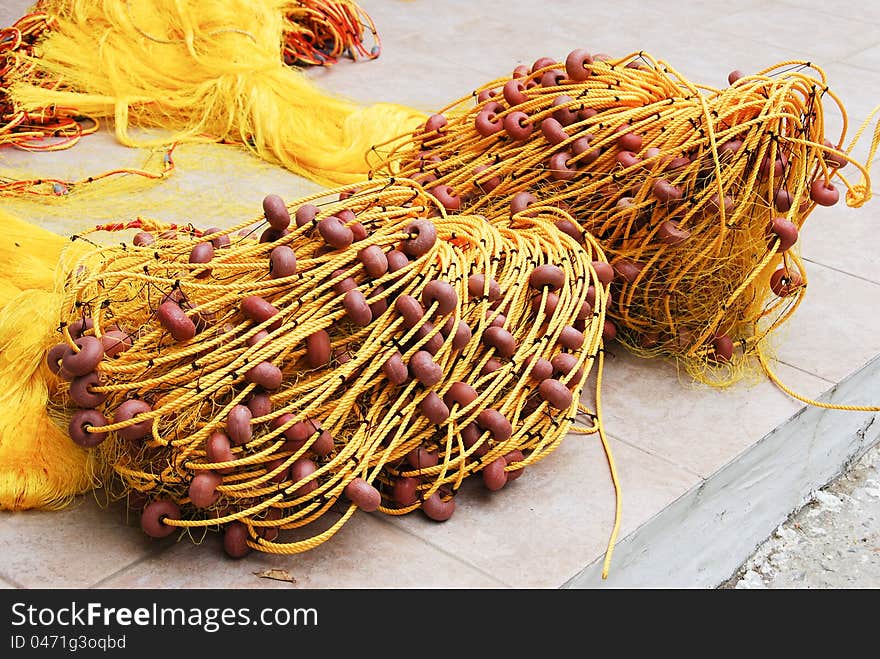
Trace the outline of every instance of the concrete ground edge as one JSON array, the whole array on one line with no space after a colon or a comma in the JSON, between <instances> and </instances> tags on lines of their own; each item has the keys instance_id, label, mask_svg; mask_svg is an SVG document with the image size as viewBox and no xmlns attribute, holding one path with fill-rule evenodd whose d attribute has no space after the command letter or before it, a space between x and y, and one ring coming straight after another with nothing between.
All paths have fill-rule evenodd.
<instances>
[{"instance_id":1,"label":"concrete ground edge","mask_svg":"<svg viewBox=\"0 0 880 659\"><path fill-rule=\"evenodd\" d=\"M601 578L604 556L600 556L561 586L568 588L715 588L727 581L771 533L808 499L811 492L826 485L880 440L880 423L875 423L877 413L830 410L807 405L742 453L687 492L617 543L607 580ZM825 392L819 401L847 405L867 405L880 399L880 360L879 356Z\"/></svg>"}]
</instances>

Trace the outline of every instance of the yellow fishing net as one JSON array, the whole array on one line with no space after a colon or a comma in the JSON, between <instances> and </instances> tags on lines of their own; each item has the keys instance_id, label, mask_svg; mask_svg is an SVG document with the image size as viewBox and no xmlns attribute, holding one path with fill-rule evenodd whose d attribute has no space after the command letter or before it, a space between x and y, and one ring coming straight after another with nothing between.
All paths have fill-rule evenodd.
<instances>
[{"instance_id":1,"label":"yellow fishing net","mask_svg":"<svg viewBox=\"0 0 880 659\"><path fill-rule=\"evenodd\" d=\"M375 182L350 192L336 190L287 205L275 196L266 199L264 215L214 233L141 221L80 234L72 245L79 257L67 258L55 331L59 342L48 351L49 380L57 389L49 406L52 418L63 419L72 442L98 450L117 476L110 488L142 511L142 526L149 535L164 536L177 529L224 529L226 550L235 557L252 548L275 553L302 552L330 538L358 507L398 515L418 509L441 522L454 512L454 495L465 478L479 473L488 488L495 491L556 448L572 427L587 433L597 429L595 412L588 426L575 425L581 391L599 356L606 301L604 256L592 239L580 244L554 227L566 213L552 208L512 223L493 224L480 217L449 214L417 184L402 180ZM133 228L142 229L131 241L103 246L92 241L101 231ZM308 531L301 540L277 542L278 528Z\"/></svg>"},{"instance_id":2,"label":"yellow fishing net","mask_svg":"<svg viewBox=\"0 0 880 659\"><path fill-rule=\"evenodd\" d=\"M358 508L396 515L420 509L435 520L449 519L461 481L476 473L494 491L552 451L570 430L602 433L600 406L602 341L616 338L638 354L673 356L698 380L723 386L741 375L752 353L766 366L761 341L790 317L804 296L807 277L796 249L799 232L815 206L837 203L842 185L847 203L858 208L871 197L869 171L850 155L871 117L848 143L845 111L818 66L789 61L749 76L736 74L723 90L693 84L666 63L639 52L617 59L574 50L563 63L546 58L489 83L430 117L388 103L366 108L318 92L289 63L329 64L341 56L375 56L379 48L359 49L365 23L351 3L207 2L66 0L0 34L4 128L0 137L25 149L67 148L107 118L122 144L154 148L153 167L116 170L78 180L12 177L0 184L0 194L70 200L97 180L127 173L160 180L173 171L177 143L232 142L325 185L347 185L288 204L269 196L262 212L224 230L129 216L74 236L73 243L5 217L12 241L0 245L0 374L8 385L0 401L1 507L17 508L62 506L73 494L101 483L139 512L143 529L152 536L222 530L228 554L302 552L330 538ZM828 98L845 118L841 135L824 135ZM595 408L580 406L581 389L595 373ZM25 427L36 439L30 444L9 441ZM114 243L106 233L139 231ZM875 130L868 163L880 140Z\"/></svg>"},{"instance_id":3,"label":"yellow fishing net","mask_svg":"<svg viewBox=\"0 0 880 659\"><path fill-rule=\"evenodd\" d=\"M402 175L422 181L450 211L482 214L490 219L525 215L536 201L566 209L576 221L559 223L559 229L576 238L588 232L600 242L615 270L609 313L619 341L641 356L667 355L677 358L697 380L722 385L737 379L765 337L790 317L806 291L807 277L795 247L800 229L817 206L836 204L844 186L848 205L859 207L871 196L869 171L849 155L871 117L846 146L847 116L820 68L804 62L784 62L752 75L732 74L730 87L716 89L693 84L671 66L643 52L612 59L576 49L561 63L547 57L483 86L429 118L421 129L375 148L375 172ZM826 136L824 130L828 103L844 117L842 135ZM842 171L847 164L859 181L851 181ZM875 131L869 163L879 142Z\"/></svg>"}]
</instances>

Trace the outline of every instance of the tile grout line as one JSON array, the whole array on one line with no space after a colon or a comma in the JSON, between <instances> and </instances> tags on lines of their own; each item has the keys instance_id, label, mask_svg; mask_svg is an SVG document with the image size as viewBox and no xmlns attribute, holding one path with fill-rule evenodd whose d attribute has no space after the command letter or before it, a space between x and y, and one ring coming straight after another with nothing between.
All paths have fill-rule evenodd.
<instances>
[{"instance_id":1,"label":"tile grout line","mask_svg":"<svg viewBox=\"0 0 880 659\"><path fill-rule=\"evenodd\" d=\"M832 63L845 63L840 61L852 57L865 50L872 48L877 47L880 43L875 43L860 49L854 53L833 56L825 60L819 56L809 56L803 52L794 50L787 46L782 46L770 40L766 40L744 35L736 31L727 30L723 30L722 33L743 41L766 48L773 48L785 55L791 55L792 59L806 62L822 66ZM742 10L729 15L746 12L750 10ZM826 16L841 17L831 14L824 14ZM852 66L857 66L846 60L846 63ZM875 69L869 69L866 67L857 67L872 71Z\"/></svg>"},{"instance_id":2,"label":"tile grout line","mask_svg":"<svg viewBox=\"0 0 880 659\"><path fill-rule=\"evenodd\" d=\"M754 451L760 447L764 442L773 441L773 436L785 431L786 426L798 421L797 417L806 414L816 410L808 405L799 411L796 416L791 419L786 423L779 426L768 433L757 442L747 449L747 453ZM837 467L834 473L838 474L845 469L845 465L855 460L872 446L880 444L880 436L877 436L867 444L867 448L863 448L856 453L851 455L843 465ZM864 375L860 370L843 378L839 384L845 388L851 386L853 382L857 381L860 375ZM711 479L706 479L693 493L694 498L689 507L689 511L694 508L693 503L696 503L701 495L701 489L709 484ZM863 426L861 430L857 430L855 435L864 439L867 428L874 422L870 421L867 426ZM814 447L819 435L812 434L809 441L809 450L813 451ZM820 482L825 483L829 482L837 476L826 474ZM626 543L629 539L635 537L635 531L618 542L618 544ZM830 401L835 392L823 392L822 396L827 398ZM570 586L580 575L576 575L566 583L564 587ZM718 473L723 472L734 464L730 463L721 468ZM644 555L649 547L643 546L640 552ZM809 467L809 460L804 460L803 464ZM737 461L741 460L745 454L742 454L737 457ZM599 563L595 562L588 567L588 569L597 565ZM816 485L811 489L817 489L822 485ZM768 529L767 534L771 533L773 529ZM657 515L667 512L664 510ZM790 515L790 510L785 513ZM689 492L682 496L688 496ZM713 479L714 477L718 474L713 474ZM864 384L862 381L858 384Z\"/></svg>"},{"instance_id":3,"label":"tile grout line","mask_svg":"<svg viewBox=\"0 0 880 659\"><path fill-rule=\"evenodd\" d=\"M393 520L380 517L381 521L412 536L441 553L452 558L457 561L474 569L480 573L509 588L516 588L513 584L506 583L479 567L449 552L426 539L400 526L394 524ZM621 442L645 455L658 459L671 466L678 468L696 478L697 482L676 497L674 501L684 496L694 487L701 487L706 482L707 478L682 465L676 463L661 455L655 454L612 434L608 434L609 439ZM569 578L556 585L554 589L562 588L571 579ZM579 569L582 570L589 566L596 558L586 561L586 563ZM656 511L645 523L663 511ZM636 531L638 527L630 532L627 537ZM598 556L604 555L604 549Z\"/></svg>"},{"instance_id":4,"label":"tile grout line","mask_svg":"<svg viewBox=\"0 0 880 659\"><path fill-rule=\"evenodd\" d=\"M700 477L700 481L679 495L675 499L659 510L657 510L648 518L625 535L617 538L614 546L615 550L620 546L628 543L630 539L638 534L642 528L648 525L657 518L664 514L678 502L695 491L697 492L705 486L708 481L707 478ZM607 549L603 549L599 555L587 563L561 582L556 588L559 589L570 589L570 585L576 578L593 565L603 560L607 554ZM615 564L612 556L612 559L609 574L614 571Z\"/></svg>"},{"instance_id":5,"label":"tile grout line","mask_svg":"<svg viewBox=\"0 0 880 659\"><path fill-rule=\"evenodd\" d=\"M397 524L388 516L384 515L376 518L380 522L388 525L395 529L413 537L424 544L459 563L463 564L502 586L513 589L513 585L501 580L496 576L450 552L445 549Z\"/></svg>"},{"instance_id":6,"label":"tile grout line","mask_svg":"<svg viewBox=\"0 0 880 659\"><path fill-rule=\"evenodd\" d=\"M820 8L808 7L790 1L782 0L782 4L787 6L794 10L807 11L811 11L827 17L841 18L845 18L847 17L842 17L838 14L833 12L827 12ZM871 20L861 19L866 23L880 26L880 20ZM845 20L851 20L850 18Z\"/></svg>"},{"instance_id":7,"label":"tile grout line","mask_svg":"<svg viewBox=\"0 0 880 659\"><path fill-rule=\"evenodd\" d=\"M854 273L852 273L816 260L814 257L810 257L802 256L803 260L817 266L852 277L873 285L880 285L880 281L876 281Z\"/></svg>"},{"instance_id":8,"label":"tile grout line","mask_svg":"<svg viewBox=\"0 0 880 659\"><path fill-rule=\"evenodd\" d=\"M618 537L615 544L615 548L627 542L630 538L635 536L640 530L658 518L680 501L694 493L699 493L706 485L714 474L707 477L700 475L685 467L676 464L664 458L635 447L633 447L655 457L662 459L667 462L697 476L698 482L693 484L662 508L654 512L645 520L622 537ZM606 556L606 550L602 550L600 554L562 582L556 589L567 589L572 582L581 574ZM759 440L760 442L773 432L772 430ZM631 446L629 442L617 439ZM722 465L718 471L726 466Z\"/></svg>"},{"instance_id":9,"label":"tile grout line","mask_svg":"<svg viewBox=\"0 0 880 659\"><path fill-rule=\"evenodd\" d=\"M860 23L856 20L833 12L826 12L821 9L809 8L784 0L782 0L781 5L786 6L791 10L798 11L811 11L821 15L827 18L834 18L846 21L852 23ZM768 42L765 42L730 32L728 33L739 38L745 38L757 43L765 45L776 45ZM749 7L729 13L728 16L750 12L759 7ZM874 25L880 26L880 20L864 20L863 18L862 22ZM880 44L880 40L878 42L859 51L874 47ZM782 50L788 50L786 47Z\"/></svg>"},{"instance_id":10,"label":"tile grout line","mask_svg":"<svg viewBox=\"0 0 880 659\"><path fill-rule=\"evenodd\" d=\"M176 543L167 547L151 549L146 553L142 555L132 562L120 568L85 587L88 589L99 589L104 584L110 580L126 572L130 569L146 561L157 557L164 553L168 552L172 547L176 546Z\"/></svg>"},{"instance_id":11,"label":"tile grout line","mask_svg":"<svg viewBox=\"0 0 880 659\"><path fill-rule=\"evenodd\" d=\"M634 443L631 440L625 439L613 433L606 432L608 438L622 443L642 453L658 459L669 465L680 469L702 481L706 480L706 477L699 473L684 465L679 464L662 455L650 451Z\"/></svg>"},{"instance_id":12,"label":"tile grout line","mask_svg":"<svg viewBox=\"0 0 880 659\"><path fill-rule=\"evenodd\" d=\"M706 481L709 477L698 472L687 466L674 461L661 454L650 451L634 442L634 441L614 432L606 431L607 436L630 447L643 453L659 459L667 464L678 468L691 475L696 477L702 481ZM793 367L797 370L822 380L834 387L837 383L799 368ZM791 417L781 421L780 426L790 421ZM804 408L800 408L792 413L797 414ZM797 403L801 403L795 399L790 399ZM775 428L768 431L772 432ZM786 398L789 398L786 394Z\"/></svg>"},{"instance_id":13,"label":"tile grout line","mask_svg":"<svg viewBox=\"0 0 880 659\"><path fill-rule=\"evenodd\" d=\"M846 60L842 61L838 60L834 63L838 64L850 66L867 72L876 73L878 68L859 64L860 60L855 58L856 55L870 49L877 48L879 44L875 44L859 51L849 56L855 59L851 60Z\"/></svg>"},{"instance_id":14,"label":"tile grout line","mask_svg":"<svg viewBox=\"0 0 880 659\"><path fill-rule=\"evenodd\" d=\"M858 68L862 68L854 64L848 59L845 57L840 57L826 62L825 65L829 67L832 66L854 66ZM866 50L875 47L880 44L879 43L864 49ZM867 69L873 71L875 69Z\"/></svg>"},{"instance_id":15,"label":"tile grout line","mask_svg":"<svg viewBox=\"0 0 880 659\"><path fill-rule=\"evenodd\" d=\"M838 385L840 381L835 381L789 362L781 359L776 359L777 362L804 374L809 375L829 384L833 387ZM822 392L818 395L820 396L826 392Z\"/></svg>"},{"instance_id":16,"label":"tile grout line","mask_svg":"<svg viewBox=\"0 0 880 659\"><path fill-rule=\"evenodd\" d=\"M673 461L662 455L648 450L617 434L609 432L608 437L625 444L628 446L641 452L659 459L688 473L698 478L702 481L706 481L711 475L703 475L686 466ZM822 396L832 387L837 387L839 383L817 374L813 373L802 368L781 360L777 361L793 369L816 378L830 385L829 389L818 394L818 396ZM795 399L782 392L789 399L796 403L801 404L801 407L794 411L791 416L781 421L777 427L787 424L797 415L810 406ZM766 435L776 430L776 428L772 428Z\"/></svg>"}]
</instances>

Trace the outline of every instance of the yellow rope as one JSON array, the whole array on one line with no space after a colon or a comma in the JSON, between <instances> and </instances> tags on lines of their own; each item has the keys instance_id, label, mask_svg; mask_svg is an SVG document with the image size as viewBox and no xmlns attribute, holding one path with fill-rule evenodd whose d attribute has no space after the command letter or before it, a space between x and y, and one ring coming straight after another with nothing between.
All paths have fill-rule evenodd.
<instances>
[{"instance_id":1,"label":"yellow rope","mask_svg":"<svg viewBox=\"0 0 880 659\"><path fill-rule=\"evenodd\" d=\"M615 515L613 527L608 542L605 557L603 563L602 578L607 580L614 549L619 531L622 512L622 492L612 452L601 419L601 384L604 362L604 350L600 355L597 372L596 405L597 424L598 432L608 463L615 494Z\"/></svg>"},{"instance_id":2,"label":"yellow rope","mask_svg":"<svg viewBox=\"0 0 880 659\"><path fill-rule=\"evenodd\" d=\"M819 401L799 394L783 383L772 369L769 364L763 350L759 347L756 351L757 356L764 371L770 380L781 390L793 398L811 406L827 409L847 411L868 412L873 412L880 411L880 406L867 406L835 404Z\"/></svg>"},{"instance_id":3,"label":"yellow rope","mask_svg":"<svg viewBox=\"0 0 880 659\"><path fill-rule=\"evenodd\" d=\"M585 405L578 403L578 412L594 418L594 423L590 426L572 425L570 432L578 434L589 434L598 433L608 464L615 497L615 509L613 526L607 543L602 572L602 578L607 579L610 569L614 549L618 536L622 514L622 492L610 444L606 435L602 415L601 393L604 368L605 351L602 347L598 352L598 360L596 366L596 380L594 391L596 410L595 414Z\"/></svg>"}]
</instances>

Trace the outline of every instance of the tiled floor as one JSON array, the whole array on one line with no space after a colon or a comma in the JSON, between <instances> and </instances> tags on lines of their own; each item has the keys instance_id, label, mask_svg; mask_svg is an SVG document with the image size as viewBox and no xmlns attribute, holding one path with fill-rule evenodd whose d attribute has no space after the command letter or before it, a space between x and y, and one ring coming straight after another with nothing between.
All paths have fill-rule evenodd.
<instances>
[{"instance_id":1,"label":"tiled floor","mask_svg":"<svg viewBox=\"0 0 880 659\"><path fill-rule=\"evenodd\" d=\"M188 538L152 543L126 522L119 508L106 509L87 496L65 512L0 513L0 587L370 587L559 587L602 554L612 524L614 500L606 462L597 438L570 436L557 451L498 494L488 495L478 487L464 487L455 516L442 526L416 515L401 520L359 513L331 540L309 553L289 557L255 556L237 562L225 559L214 536L195 545ZM698 82L723 85L730 69L754 70L792 59L810 59L827 70L830 85L842 98L856 126L880 100L880 8L868 0L846 3L846 12L819 0L724 2L712 0L672 2L625 0L605 5L571 0L538 3L510 0L361 0L383 36L383 56L372 62L347 63L309 73L322 87L364 102L395 101L429 111L467 94L475 86L544 55L562 57L575 47L620 54L644 49ZM636 531L674 501L699 486L803 407L761 378L721 392L693 385L668 362L640 360L612 347L603 388L605 420L622 481L624 500L621 539ZM880 291L876 199L861 209L818 209L809 220L801 241L810 283L806 301L777 339L780 378L804 395L817 396L880 353L877 325ZM184 147L177 156L179 171L169 180L128 199L132 212L176 219L185 198L187 219L216 225L256 213L261 197L273 191L292 199L319 189L316 185L254 160L230 147ZM140 164L145 154L120 148L109 135L96 135L69 151L37 156L0 150L0 166L45 172L82 173L107 169L107 163ZM68 218L63 209L15 204L8 209L62 233L106 218ZM0 23L7 24L28 5L21 0L9 0L0 7ZM261 579L255 573L270 567L288 570L296 583ZM224 164L223 176L209 175L199 166L205 157ZM867 154L866 139L854 153ZM832 117L829 131L841 123Z\"/></svg>"}]
</instances>

